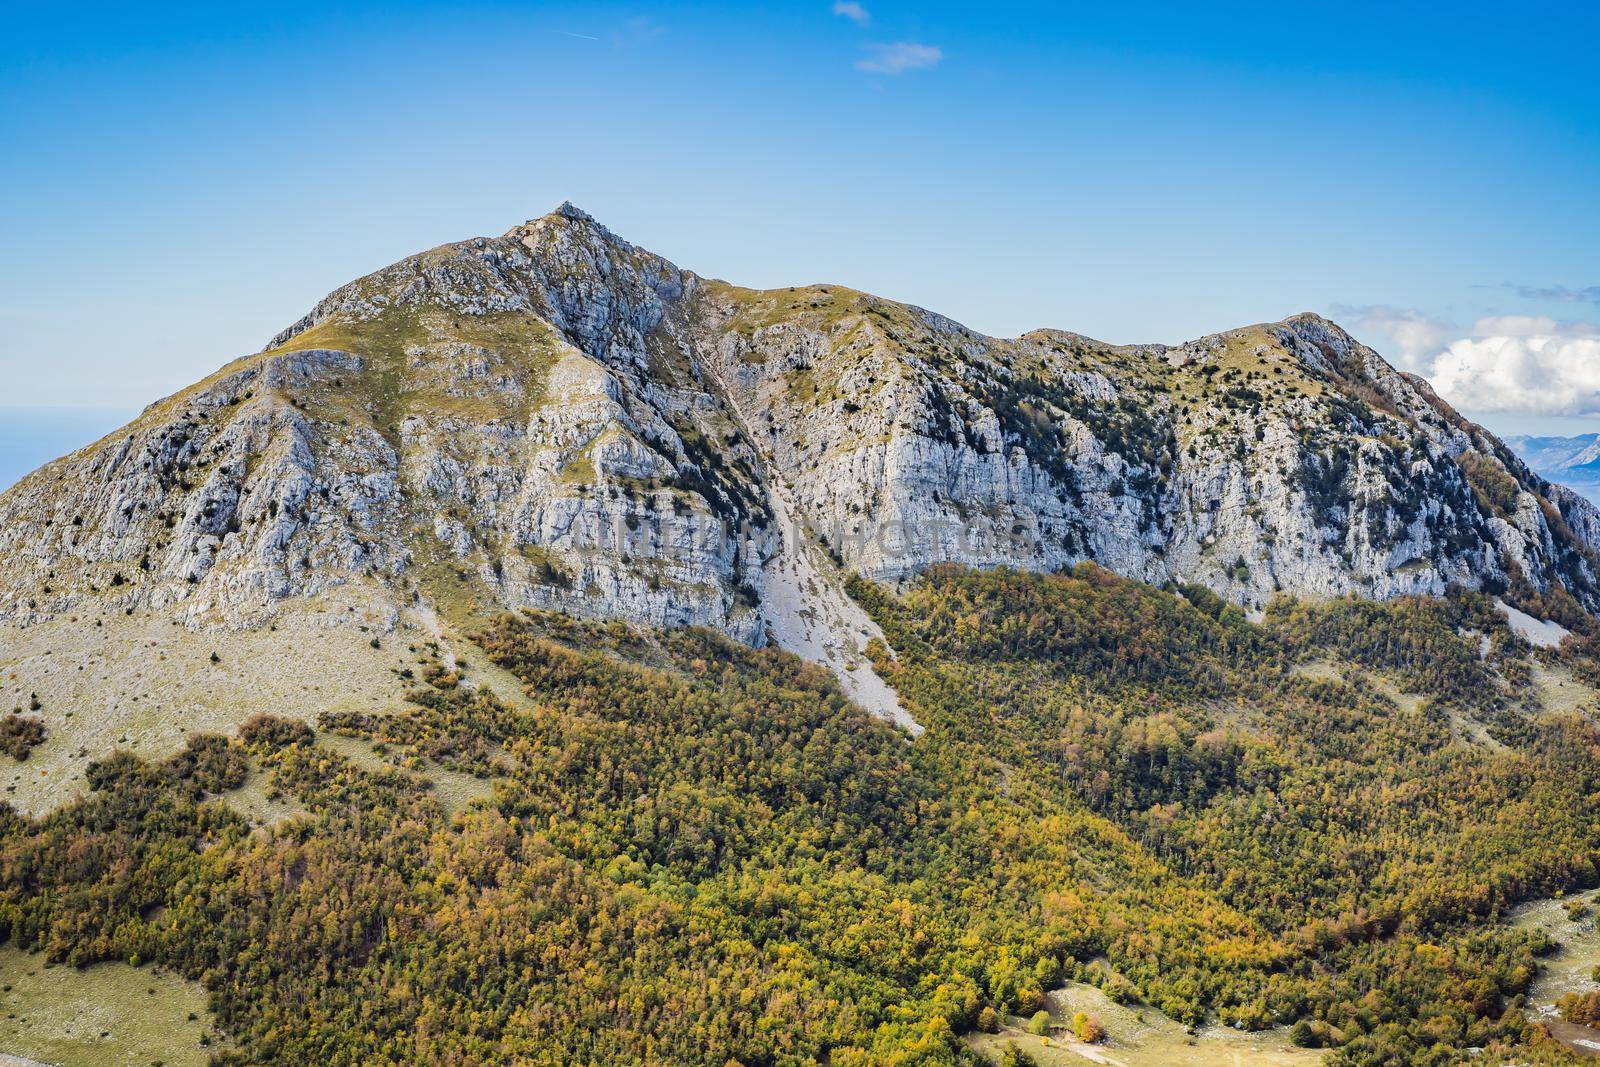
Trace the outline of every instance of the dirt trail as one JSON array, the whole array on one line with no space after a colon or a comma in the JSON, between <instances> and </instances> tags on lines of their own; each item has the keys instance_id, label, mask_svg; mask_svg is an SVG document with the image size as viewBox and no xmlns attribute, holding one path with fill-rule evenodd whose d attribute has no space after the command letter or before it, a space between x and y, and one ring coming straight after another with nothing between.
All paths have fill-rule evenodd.
<instances>
[{"instance_id":1,"label":"dirt trail","mask_svg":"<svg viewBox=\"0 0 1600 1067\"><path fill-rule=\"evenodd\" d=\"M1054 1023L1048 1039L1031 1034L1023 1017L1009 1017L998 1034L969 1033L964 1041L992 1062L1009 1043L1026 1051L1043 1067L1083 1067L1090 1063L1108 1067L1319 1067L1325 1053L1291 1046L1286 1028L1249 1033L1214 1024L1191 1033L1181 1024L1149 1006L1128 1006L1109 1000L1101 990L1074 982L1049 994L1047 1005ZM1079 1011L1096 1017L1108 1032L1104 1044L1088 1044L1074 1039L1066 1023Z\"/></svg>"}]
</instances>

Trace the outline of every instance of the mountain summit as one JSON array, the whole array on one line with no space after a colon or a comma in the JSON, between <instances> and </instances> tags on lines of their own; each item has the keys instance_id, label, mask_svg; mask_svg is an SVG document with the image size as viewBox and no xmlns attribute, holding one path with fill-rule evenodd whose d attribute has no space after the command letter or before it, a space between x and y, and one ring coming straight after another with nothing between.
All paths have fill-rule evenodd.
<instances>
[{"instance_id":1,"label":"mountain summit","mask_svg":"<svg viewBox=\"0 0 1600 1067\"><path fill-rule=\"evenodd\" d=\"M190 631L267 629L311 611L336 628L347 615L380 634L408 613L534 607L666 626L710 625L752 645L775 641L834 668L858 700L890 716L898 706L859 654L877 630L842 591L842 573L895 582L937 563L1053 570L1085 559L1141 581L1197 583L1250 608L1281 592L1300 595L1442 593L1449 585L1565 592L1599 609L1600 512L1572 492L1542 480L1493 437L1332 323L1309 313L1174 345L1115 346L1054 329L998 340L922 309L829 284L759 291L700 277L622 239L567 202L497 238L476 238L425 251L337 289L260 351L151 406L123 430L35 472L0 498L0 617L19 627L97 613L177 619Z\"/></svg>"}]
</instances>

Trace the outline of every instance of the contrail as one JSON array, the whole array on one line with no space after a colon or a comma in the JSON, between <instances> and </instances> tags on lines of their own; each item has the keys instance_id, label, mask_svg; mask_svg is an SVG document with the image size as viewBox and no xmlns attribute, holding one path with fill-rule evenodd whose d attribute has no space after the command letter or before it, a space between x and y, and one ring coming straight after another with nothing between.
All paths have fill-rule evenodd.
<instances>
[{"instance_id":1,"label":"contrail","mask_svg":"<svg viewBox=\"0 0 1600 1067\"><path fill-rule=\"evenodd\" d=\"M551 32L575 38L592 41L599 42L600 38L575 32L560 30L555 30Z\"/></svg>"}]
</instances>

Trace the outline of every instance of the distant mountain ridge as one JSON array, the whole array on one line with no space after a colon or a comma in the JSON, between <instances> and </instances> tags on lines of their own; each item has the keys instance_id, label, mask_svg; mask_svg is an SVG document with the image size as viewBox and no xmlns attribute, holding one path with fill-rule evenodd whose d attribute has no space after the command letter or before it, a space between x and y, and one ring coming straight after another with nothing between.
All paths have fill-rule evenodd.
<instances>
[{"instance_id":1,"label":"distant mountain ridge","mask_svg":"<svg viewBox=\"0 0 1600 1067\"><path fill-rule=\"evenodd\" d=\"M1600 433L1571 436L1542 436L1520 435L1508 437L1507 442L1533 469L1552 478L1585 482L1600 481Z\"/></svg>"},{"instance_id":2,"label":"distant mountain ridge","mask_svg":"<svg viewBox=\"0 0 1600 1067\"><path fill-rule=\"evenodd\" d=\"M993 339L930 311L828 284L759 291L701 277L623 240L567 203L496 238L473 238L416 255L338 289L257 353L150 407L124 429L34 473L0 497L0 618L29 626L99 605L114 612L166 612L192 627L257 628L337 590L391 621L416 604L449 612L462 601L664 625L708 624L754 645L772 640L829 664L870 704L861 650L876 631L839 590L844 571L892 583L939 563L1052 570L1087 558L1137 580L1197 582L1242 605L1260 606L1276 593L1385 597L1465 587L1564 589L1590 609L1600 608L1600 512L1575 493L1538 477L1506 446L1332 323L1309 313L1174 345L1115 346L1056 329Z\"/></svg>"}]
</instances>

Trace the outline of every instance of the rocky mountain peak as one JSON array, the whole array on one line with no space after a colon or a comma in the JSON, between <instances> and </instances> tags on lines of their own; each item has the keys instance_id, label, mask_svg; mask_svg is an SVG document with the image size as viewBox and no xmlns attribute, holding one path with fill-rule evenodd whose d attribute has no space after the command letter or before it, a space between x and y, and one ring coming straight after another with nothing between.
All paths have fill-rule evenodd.
<instances>
[{"instance_id":1,"label":"rocky mountain peak","mask_svg":"<svg viewBox=\"0 0 1600 1067\"><path fill-rule=\"evenodd\" d=\"M574 220L590 222L594 221L592 216L577 207L568 200L564 200L551 214Z\"/></svg>"},{"instance_id":2,"label":"rocky mountain peak","mask_svg":"<svg viewBox=\"0 0 1600 1067\"><path fill-rule=\"evenodd\" d=\"M536 607L664 625L709 624L753 644L777 639L861 682L869 627L840 589L845 571L893 583L936 563L1052 569L1088 559L1141 580L1195 582L1249 607L1276 595L1440 593L1449 585L1561 591L1600 607L1600 513L1532 473L1504 447L1330 321L1309 313L1174 345L1115 346L1060 329L998 340L921 309L829 284L760 291L704 279L618 237L568 202L554 211L499 236L440 245L343 286L253 354L149 409L125 429L28 477L0 500L0 618L31 625L101 603L121 612L165 612L192 626L256 627L332 594L361 596L383 618L420 603L452 610Z\"/></svg>"}]
</instances>

